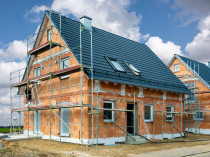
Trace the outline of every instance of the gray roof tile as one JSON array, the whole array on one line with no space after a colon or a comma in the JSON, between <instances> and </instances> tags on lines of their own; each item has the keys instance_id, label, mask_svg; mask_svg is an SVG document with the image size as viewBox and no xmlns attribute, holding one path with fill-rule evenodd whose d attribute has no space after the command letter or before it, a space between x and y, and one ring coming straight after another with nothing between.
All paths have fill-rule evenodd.
<instances>
[{"instance_id":1,"label":"gray roof tile","mask_svg":"<svg viewBox=\"0 0 210 157\"><path fill-rule=\"evenodd\" d=\"M92 27L93 33L93 53L94 75L94 79L114 82L132 85L151 88L182 93L191 93L186 87L170 70L146 45L130 40L125 38L94 27ZM64 40L67 44L76 58L79 63L79 47L80 36L79 38L80 30L80 22L71 19L64 16L62 16L62 22L61 35ZM82 44L83 62L84 66L90 66L90 35L87 30L83 30L82 35ZM111 57L117 59L120 64L125 70L125 72L119 72L114 70L105 58L106 56ZM126 65L124 61L131 63L142 73L138 76L133 74ZM58 14L52 13L51 19L57 29L59 28L60 23ZM90 71L88 70L85 72L90 79ZM47 10L46 13L49 17L49 13Z\"/></svg>"}]
</instances>

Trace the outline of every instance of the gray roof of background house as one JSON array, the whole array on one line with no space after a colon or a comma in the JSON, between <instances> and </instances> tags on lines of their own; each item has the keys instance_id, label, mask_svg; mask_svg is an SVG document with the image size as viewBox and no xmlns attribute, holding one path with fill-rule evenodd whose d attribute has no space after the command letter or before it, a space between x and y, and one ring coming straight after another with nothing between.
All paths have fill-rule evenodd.
<instances>
[{"instance_id":1,"label":"gray roof of background house","mask_svg":"<svg viewBox=\"0 0 210 157\"><path fill-rule=\"evenodd\" d=\"M119 83L137 86L156 89L181 93L191 93L188 89L170 70L156 55L152 50L145 45L125 38L111 33L97 28L92 26L93 38L93 49L94 79ZM80 51L78 46L80 45L80 22L66 17L62 15L61 30L61 35L64 40L79 63L79 55ZM82 35L82 46L83 62L84 66L90 66L90 53L90 35L87 30L83 30ZM109 63L105 58L106 57L114 58L118 60L118 61L125 71L123 72L115 71ZM55 13L51 13L51 19L58 31L60 26L59 15ZM124 62L128 62L132 64L140 71L141 71L140 75L135 75L132 73ZM85 71L89 79L91 74L89 69ZM46 11L47 16L49 17L50 13Z\"/></svg>"}]
</instances>

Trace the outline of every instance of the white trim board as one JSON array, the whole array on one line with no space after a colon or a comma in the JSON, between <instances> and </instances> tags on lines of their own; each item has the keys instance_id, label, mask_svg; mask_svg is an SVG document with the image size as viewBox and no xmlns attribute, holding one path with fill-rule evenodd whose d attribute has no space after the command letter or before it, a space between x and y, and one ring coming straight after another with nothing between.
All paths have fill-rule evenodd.
<instances>
[{"instance_id":1,"label":"white trim board","mask_svg":"<svg viewBox=\"0 0 210 157\"><path fill-rule=\"evenodd\" d=\"M209 135L210 135L210 129L204 129L200 128L200 134ZM195 128L189 128L189 132L194 133L196 133L195 129L196 130ZM184 130L188 132L188 128L184 128L186 129ZM197 131L199 134L199 129L197 129Z\"/></svg>"},{"instance_id":2,"label":"white trim board","mask_svg":"<svg viewBox=\"0 0 210 157\"><path fill-rule=\"evenodd\" d=\"M102 144L109 145L115 144L117 142L125 142L126 139L124 135L123 137L119 137L103 138L98 138L98 144ZM78 144L82 144L81 143L80 139L76 138L67 137L51 136L51 139L56 141L65 142ZM46 135L42 136L42 139L50 139L50 136L49 135ZM88 145L88 139L83 139L83 143L84 145ZM94 139L93 142L93 144L95 144L97 143L97 139ZM91 145L92 143L92 139L89 139L89 145Z\"/></svg>"}]
</instances>

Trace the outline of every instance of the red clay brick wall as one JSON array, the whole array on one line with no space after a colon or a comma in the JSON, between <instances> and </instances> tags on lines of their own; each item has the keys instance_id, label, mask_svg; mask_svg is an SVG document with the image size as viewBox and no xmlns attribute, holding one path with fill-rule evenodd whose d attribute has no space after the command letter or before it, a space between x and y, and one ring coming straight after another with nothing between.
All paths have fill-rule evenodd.
<instances>
[{"instance_id":1,"label":"red clay brick wall","mask_svg":"<svg viewBox=\"0 0 210 157\"><path fill-rule=\"evenodd\" d=\"M206 113L204 110L204 120L202 121L200 121L200 128L203 129L210 129L210 115L208 111L210 108L210 93L205 93L203 94L196 94L196 98L199 102L200 99L200 108L207 111ZM172 72L173 72L173 65L175 64L179 64L179 72L174 72L174 74L178 76L179 75L190 75L192 79L191 81L183 81L186 83L194 82L193 77L194 79L194 75L184 64L183 65L181 61L176 58L172 61L172 62L169 67ZM197 80L199 81L196 81L196 87L199 88L199 91L207 91L209 90L201 80ZM187 115L186 114L186 119L188 119L188 116L191 121L193 117L193 115ZM188 127L188 121L187 123L186 121L186 127ZM187 79L185 78L180 78L180 80ZM186 104L186 109L188 109L187 106ZM191 123L195 124L192 122L190 122L191 125ZM190 128L192 125L189 126ZM196 91L198 91L197 89Z\"/></svg>"},{"instance_id":2,"label":"red clay brick wall","mask_svg":"<svg viewBox=\"0 0 210 157\"><path fill-rule=\"evenodd\" d=\"M179 94L173 93L167 93L167 99L163 101L163 92L155 90L147 89L143 90L144 97L135 96L135 101L137 105L137 119L138 121L137 126L136 133L144 135L148 135L147 134L146 128L143 120L142 111L144 115L144 104L154 104L154 111L166 111L166 105L169 104L175 105L175 111L180 112L180 107ZM139 94L139 88L131 86L126 86L126 96L119 94L121 91L121 85L119 84L100 82L101 89L110 92L99 91L97 99L96 91L94 94L94 102L93 104L96 109L98 100L98 107L103 109L103 102L107 100L115 101L115 109L127 109L127 103L134 103L134 95L131 93ZM61 101L67 101L80 103L80 72L76 72L78 73L70 74L69 78L61 80L59 78L55 78L51 80L51 90L52 88L51 97L51 104L58 103ZM98 137L101 138L117 137L121 137L125 135L118 127L111 123L105 123L102 115L98 114L98 126L102 126L98 128ZM69 112L70 114L70 127L79 138L81 129L80 121L81 123L81 108L71 108ZM147 122L146 125L150 134L162 134L162 116L164 117L163 120L164 124L167 124L165 116L164 118L165 113L156 113L155 118L153 122ZM83 138L87 139L88 137L91 138L92 132L92 116L88 114L88 108L84 106L83 113ZM44 80L38 88L38 92L45 83L45 85L40 92L39 97L42 105L50 105L50 81L46 82ZM50 111L43 110L41 113L41 131L45 135L50 135ZM89 94L89 99L88 96L88 88L90 92L91 90L91 81L87 79L87 78L83 71L82 75L83 77L83 104L91 104L91 91ZM125 112L115 111L115 123L127 132L126 124L127 126L127 113ZM52 135L58 136L60 132L59 120L52 111L51 118L52 125L51 127L52 131ZM58 56L51 59L51 64L53 64L51 71L56 71L60 69L60 63L54 64L56 60L60 61ZM70 56L70 67L78 64L76 60L73 56L71 52L61 56L62 57ZM29 121L30 123L29 128L32 132L33 128L33 111L30 112ZM96 138L97 124L97 115L94 113L94 138ZM51 53L47 51L37 56L37 60L41 59L47 56ZM27 111L24 114L24 130L27 130L28 127L27 122ZM175 120L174 124L180 125L181 120L179 115L175 115ZM50 59L41 63L43 65L48 69L50 64ZM164 127L164 132L171 133L172 129L171 126ZM58 53L61 48L57 47L52 49L51 54ZM30 72L29 78L33 78L33 74L34 68L41 65L34 65ZM57 35L53 35L52 40L59 43L60 39ZM41 44L47 42L47 36L41 40ZM62 39L62 50L67 47ZM42 69L40 74L44 74L48 73L46 70ZM55 112L59 115L59 109L54 109ZM89 135L88 132L88 115L89 117ZM73 133L70 132L70 137L75 137ZM177 130L181 130L181 126L177 126ZM60 87L65 88L60 91ZM46 24L49 25L49 22ZM60 98L60 94L62 95Z\"/></svg>"}]
</instances>

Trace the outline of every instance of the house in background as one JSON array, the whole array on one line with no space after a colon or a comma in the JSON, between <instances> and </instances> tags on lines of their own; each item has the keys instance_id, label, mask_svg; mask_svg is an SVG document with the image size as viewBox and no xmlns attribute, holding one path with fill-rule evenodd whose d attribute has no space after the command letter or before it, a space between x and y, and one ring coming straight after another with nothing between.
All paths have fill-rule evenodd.
<instances>
[{"instance_id":1,"label":"house in background","mask_svg":"<svg viewBox=\"0 0 210 157\"><path fill-rule=\"evenodd\" d=\"M178 55L174 55L174 56L169 63L168 66L173 73L187 86L192 93L188 98L188 103L186 103L185 107L185 111L188 111L192 113L194 112L196 114L190 114L186 115L186 131L197 133L206 134L210 134L210 117L209 119L210 113L210 62L203 63Z\"/></svg>"},{"instance_id":2,"label":"house in background","mask_svg":"<svg viewBox=\"0 0 210 157\"><path fill-rule=\"evenodd\" d=\"M21 82L13 83L11 87L19 87L19 94L25 95L24 91L26 85L32 86L32 102L30 106L25 106L22 108L13 108L13 112L24 112L24 133L29 136L38 135L45 139L51 139L61 141L86 144L105 144L119 142L126 142L127 137L135 138L144 136L149 139L173 138L182 136L184 131L183 126L183 114L184 94L192 94L188 89L152 51L145 45L91 26L91 18L84 17L80 20L90 26L90 30L84 29L84 24L80 28L81 23L61 15L55 12L46 11L33 49L29 51L29 59L27 68ZM93 59L91 55L91 45L93 52ZM23 105L26 104L26 99Z\"/></svg>"}]
</instances>

